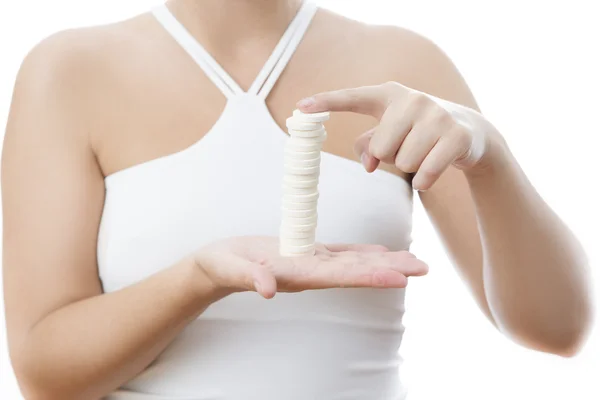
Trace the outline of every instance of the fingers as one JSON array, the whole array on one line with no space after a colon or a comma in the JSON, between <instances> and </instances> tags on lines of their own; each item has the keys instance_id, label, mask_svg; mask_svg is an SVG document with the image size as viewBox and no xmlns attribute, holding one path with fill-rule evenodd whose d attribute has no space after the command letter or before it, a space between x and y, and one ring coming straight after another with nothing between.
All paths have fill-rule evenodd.
<instances>
[{"instance_id":1,"label":"fingers","mask_svg":"<svg viewBox=\"0 0 600 400\"><path fill-rule=\"evenodd\" d=\"M411 113L406 112L403 105L397 104L389 107L382 116L379 126L377 126L369 145L369 154L381 161L393 165L395 157L405 138L412 128L413 122L416 116Z\"/></svg>"},{"instance_id":2,"label":"fingers","mask_svg":"<svg viewBox=\"0 0 600 400\"><path fill-rule=\"evenodd\" d=\"M385 252L390 251L386 247L381 245L363 244L328 244L323 246L332 253L351 252Z\"/></svg>"},{"instance_id":3,"label":"fingers","mask_svg":"<svg viewBox=\"0 0 600 400\"><path fill-rule=\"evenodd\" d=\"M374 287L379 288L402 288L406 286L408 276L424 276L428 271L428 266L408 252L372 251L350 251L333 252L328 258L326 254L318 264L311 264L309 258L299 259L293 276L289 276L289 286L296 288L300 287L304 290L310 289ZM354 246L346 246L341 248L353 248Z\"/></svg>"},{"instance_id":4,"label":"fingers","mask_svg":"<svg viewBox=\"0 0 600 400\"><path fill-rule=\"evenodd\" d=\"M412 254L406 251L402 251L398 252L391 252L385 255L389 258L391 268L399 272L408 277L413 276L424 276L429 272L429 268L427 264L421 260L417 258Z\"/></svg>"},{"instance_id":5,"label":"fingers","mask_svg":"<svg viewBox=\"0 0 600 400\"><path fill-rule=\"evenodd\" d=\"M417 172L426 157L439 139L438 132L424 124L417 124L406 137L401 147L395 157L394 163L397 169L409 174Z\"/></svg>"},{"instance_id":6,"label":"fingers","mask_svg":"<svg viewBox=\"0 0 600 400\"><path fill-rule=\"evenodd\" d=\"M302 100L297 103L298 109L303 112L310 113L328 111L351 112L368 115L372 116L379 119L385 110L390 101L391 90L388 84L374 86L367 86L321 93Z\"/></svg>"},{"instance_id":7,"label":"fingers","mask_svg":"<svg viewBox=\"0 0 600 400\"><path fill-rule=\"evenodd\" d=\"M351 288L403 288L407 286L408 280L406 276L399 272L385 268L372 268L361 270L357 269L356 266L339 264L339 267L334 267L328 268L309 278L307 280L312 289Z\"/></svg>"},{"instance_id":8,"label":"fingers","mask_svg":"<svg viewBox=\"0 0 600 400\"><path fill-rule=\"evenodd\" d=\"M428 266L422 261L416 258L414 255L407 251L364 252L348 251L334 254L332 260L335 263L340 263L348 265L355 264L359 268L365 267L368 268L380 268L392 270L400 273L406 276L422 276L428 273Z\"/></svg>"},{"instance_id":9,"label":"fingers","mask_svg":"<svg viewBox=\"0 0 600 400\"><path fill-rule=\"evenodd\" d=\"M430 189L433 185L454 160L457 153L457 144L445 138L441 138L429 153L421 164L412 181L412 185L415 190L424 191Z\"/></svg>"},{"instance_id":10,"label":"fingers","mask_svg":"<svg viewBox=\"0 0 600 400\"><path fill-rule=\"evenodd\" d=\"M369 154L369 149L370 141L375 131L375 128L373 128L368 131L362 134L356 141L354 147L354 151L356 155L360 158L362 164L366 171L370 173L376 170L379 165L380 161L376 158Z\"/></svg>"}]
</instances>

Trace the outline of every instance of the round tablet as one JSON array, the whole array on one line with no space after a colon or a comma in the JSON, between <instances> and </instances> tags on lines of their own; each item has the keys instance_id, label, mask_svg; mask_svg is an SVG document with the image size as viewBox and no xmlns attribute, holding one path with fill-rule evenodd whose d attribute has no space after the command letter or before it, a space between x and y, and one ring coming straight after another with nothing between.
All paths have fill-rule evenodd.
<instances>
[{"instance_id":1,"label":"round tablet","mask_svg":"<svg viewBox=\"0 0 600 400\"><path fill-rule=\"evenodd\" d=\"M325 135L319 135L321 136L309 137L300 137L296 136L296 137L293 136L288 138L287 144L302 145L308 145L317 144L315 143L321 144L325 141L326 137Z\"/></svg>"},{"instance_id":2,"label":"round tablet","mask_svg":"<svg viewBox=\"0 0 600 400\"><path fill-rule=\"evenodd\" d=\"M283 200L286 202L294 202L303 203L308 202L317 201L319 197L319 195L318 190L314 192L309 194L289 194L285 193L283 196Z\"/></svg>"},{"instance_id":3,"label":"round tablet","mask_svg":"<svg viewBox=\"0 0 600 400\"><path fill-rule=\"evenodd\" d=\"M320 166L320 164L321 158L319 157L311 159L303 159L301 158L297 159L286 157L284 157L284 165L286 165L294 168L303 167L309 167Z\"/></svg>"},{"instance_id":4,"label":"round tablet","mask_svg":"<svg viewBox=\"0 0 600 400\"><path fill-rule=\"evenodd\" d=\"M287 216L294 218L301 218L313 215L317 213L317 208L313 208L304 210L299 210L287 209L283 207L282 208L282 218L289 217Z\"/></svg>"},{"instance_id":5,"label":"round tablet","mask_svg":"<svg viewBox=\"0 0 600 400\"><path fill-rule=\"evenodd\" d=\"M312 175L319 174L320 170L320 166L319 165L315 166L295 167L288 164L284 164L284 170L286 174L299 175Z\"/></svg>"},{"instance_id":6,"label":"round tablet","mask_svg":"<svg viewBox=\"0 0 600 400\"><path fill-rule=\"evenodd\" d=\"M315 244L307 244L309 245L293 246L280 245L280 252L289 256L314 255L315 251Z\"/></svg>"},{"instance_id":7,"label":"round tablet","mask_svg":"<svg viewBox=\"0 0 600 400\"><path fill-rule=\"evenodd\" d=\"M281 222L283 225L292 227L297 226L307 225L316 223L318 218L317 214L313 214L313 215L307 217L297 218L287 217L283 217Z\"/></svg>"},{"instance_id":8,"label":"round tablet","mask_svg":"<svg viewBox=\"0 0 600 400\"><path fill-rule=\"evenodd\" d=\"M294 179L296 177L290 176L292 177L284 176L284 182L287 187L294 188L310 188L317 189L318 185L318 179L307 180L305 181Z\"/></svg>"},{"instance_id":9,"label":"round tablet","mask_svg":"<svg viewBox=\"0 0 600 400\"><path fill-rule=\"evenodd\" d=\"M319 130L324 126L320 123L310 122L304 122L294 117L289 117L286 121L286 128L301 131L308 131Z\"/></svg>"},{"instance_id":10,"label":"round tablet","mask_svg":"<svg viewBox=\"0 0 600 400\"><path fill-rule=\"evenodd\" d=\"M311 252L303 253L297 253L289 252L284 249L280 249L280 256L287 258L304 257L310 256L314 256L316 252L317 251L313 249L313 251Z\"/></svg>"},{"instance_id":11,"label":"round tablet","mask_svg":"<svg viewBox=\"0 0 600 400\"><path fill-rule=\"evenodd\" d=\"M322 123L330 119L330 113L328 112L308 113L304 113L297 109L293 111L293 116L304 122L318 122Z\"/></svg>"},{"instance_id":12,"label":"round tablet","mask_svg":"<svg viewBox=\"0 0 600 400\"><path fill-rule=\"evenodd\" d=\"M310 149L307 150L303 148L296 148L284 146L284 158L307 160L311 159L320 158L321 152L321 146L317 146L316 150Z\"/></svg>"},{"instance_id":13,"label":"round tablet","mask_svg":"<svg viewBox=\"0 0 600 400\"><path fill-rule=\"evenodd\" d=\"M296 247L310 245L314 245L315 243L314 236L310 236L312 237L302 238L293 238L295 239L289 238L284 239L286 240L281 240L281 246L287 248L292 247Z\"/></svg>"},{"instance_id":14,"label":"round tablet","mask_svg":"<svg viewBox=\"0 0 600 400\"><path fill-rule=\"evenodd\" d=\"M312 187L306 188L291 187L284 184L283 186L282 184L282 194L310 194L315 192L319 192L317 187L311 188Z\"/></svg>"},{"instance_id":15,"label":"round tablet","mask_svg":"<svg viewBox=\"0 0 600 400\"><path fill-rule=\"evenodd\" d=\"M327 136L326 129L322 128L318 130L299 131L299 130L288 129L288 134L289 132L290 137L295 138L293 137L304 138L309 138L322 137L326 138Z\"/></svg>"},{"instance_id":16,"label":"round tablet","mask_svg":"<svg viewBox=\"0 0 600 400\"><path fill-rule=\"evenodd\" d=\"M291 200L286 199L282 199L282 207L289 210L311 210L317 208L317 201L311 201L299 202Z\"/></svg>"},{"instance_id":17,"label":"round tablet","mask_svg":"<svg viewBox=\"0 0 600 400\"><path fill-rule=\"evenodd\" d=\"M282 223L280 227L280 231L287 232L313 232L316 228L317 224L315 223L303 225L296 225L292 226Z\"/></svg>"},{"instance_id":18,"label":"round tablet","mask_svg":"<svg viewBox=\"0 0 600 400\"><path fill-rule=\"evenodd\" d=\"M314 241L315 236L315 232L307 231L296 231L285 229L281 229L280 227L280 241L285 241L297 239L311 239Z\"/></svg>"},{"instance_id":19,"label":"round tablet","mask_svg":"<svg viewBox=\"0 0 600 400\"><path fill-rule=\"evenodd\" d=\"M320 177L318 172L314 172L310 174L306 173L301 175L288 174L284 174L284 181L291 181L289 182L298 181L316 180Z\"/></svg>"},{"instance_id":20,"label":"round tablet","mask_svg":"<svg viewBox=\"0 0 600 400\"><path fill-rule=\"evenodd\" d=\"M292 154L293 153L301 153L320 152L322 149L322 143L315 143L310 145L305 145L287 144L285 148L286 153ZM300 154L295 156L296 158L301 157L306 155L304 154Z\"/></svg>"}]
</instances>

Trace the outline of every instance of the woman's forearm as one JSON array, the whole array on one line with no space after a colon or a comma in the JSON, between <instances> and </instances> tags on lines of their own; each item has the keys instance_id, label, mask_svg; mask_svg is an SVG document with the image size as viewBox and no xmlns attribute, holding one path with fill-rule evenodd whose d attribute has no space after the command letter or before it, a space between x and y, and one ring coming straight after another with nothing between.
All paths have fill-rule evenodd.
<instances>
[{"instance_id":1,"label":"woman's forearm","mask_svg":"<svg viewBox=\"0 0 600 400\"><path fill-rule=\"evenodd\" d=\"M570 356L577 350L589 328L591 309L590 292L586 257L579 243L572 233L542 199L530 183L506 146L501 145L496 156L485 167L466 173L475 204L484 255L484 287L489 306L500 329L522 343L541 350Z\"/></svg>"},{"instance_id":2,"label":"woman's forearm","mask_svg":"<svg viewBox=\"0 0 600 400\"><path fill-rule=\"evenodd\" d=\"M185 260L138 283L118 291L90 298L70 304L55 311L45 317L32 328L12 355L13 363L23 391L27 399L95 399L103 396L132 378L148 366L186 324L206 309L210 304L218 299L209 287L202 288L201 275L192 260Z\"/></svg>"}]
</instances>

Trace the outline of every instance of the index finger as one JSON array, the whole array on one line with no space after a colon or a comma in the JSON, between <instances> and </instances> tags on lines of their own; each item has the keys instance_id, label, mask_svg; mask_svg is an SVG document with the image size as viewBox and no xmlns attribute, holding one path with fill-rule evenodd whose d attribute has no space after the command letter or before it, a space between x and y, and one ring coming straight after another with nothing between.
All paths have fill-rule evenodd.
<instances>
[{"instance_id":1,"label":"index finger","mask_svg":"<svg viewBox=\"0 0 600 400\"><path fill-rule=\"evenodd\" d=\"M372 116L378 119L382 116L390 101L390 94L384 85L379 85L375 86L367 86L320 93L310 97L301 100L296 104L299 110L306 113L310 113L327 111L352 112Z\"/></svg>"}]
</instances>

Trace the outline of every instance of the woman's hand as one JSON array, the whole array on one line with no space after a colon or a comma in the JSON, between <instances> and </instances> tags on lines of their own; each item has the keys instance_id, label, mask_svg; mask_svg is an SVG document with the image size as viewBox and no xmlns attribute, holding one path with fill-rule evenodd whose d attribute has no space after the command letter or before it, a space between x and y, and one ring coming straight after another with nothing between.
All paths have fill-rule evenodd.
<instances>
[{"instance_id":1,"label":"woman's hand","mask_svg":"<svg viewBox=\"0 0 600 400\"><path fill-rule=\"evenodd\" d=\"M242 291L256 291L265 298L272 298L277 291L284 292L297 292L305 290L347 287L402 288L407 285L407 277L425 275L428 270L427 265L406 251L388 251L385 247L376 245L327 245L317 244L315 256L285 257L279 256L278 238L249 236L232 238L219 241L207 246L194 255L196 264L212 284L215 292L227 294Z\"/></svg>"},{"instance_id":2,"label":"woman's hand","mask_svg":"<svg viewBox=\"0 0 600 400\"><path fill-rule=\"evenodd\" d=\"M384 84L323 93L300 101L297 105L300 110L307 113L325 111L345 111L371 115L379 120L379 126L363 134L356 140L355 149L368 173L374 171L380 162L392 164L405 173L414 173L413 187L418 190L428 190L450 165L463 169L472 169L483 166L492 153L493 149L502 148L500 134L479 112L461 105L446 101L409 88L394 82L389 82Z\"/></svg>"}]
</instances>

